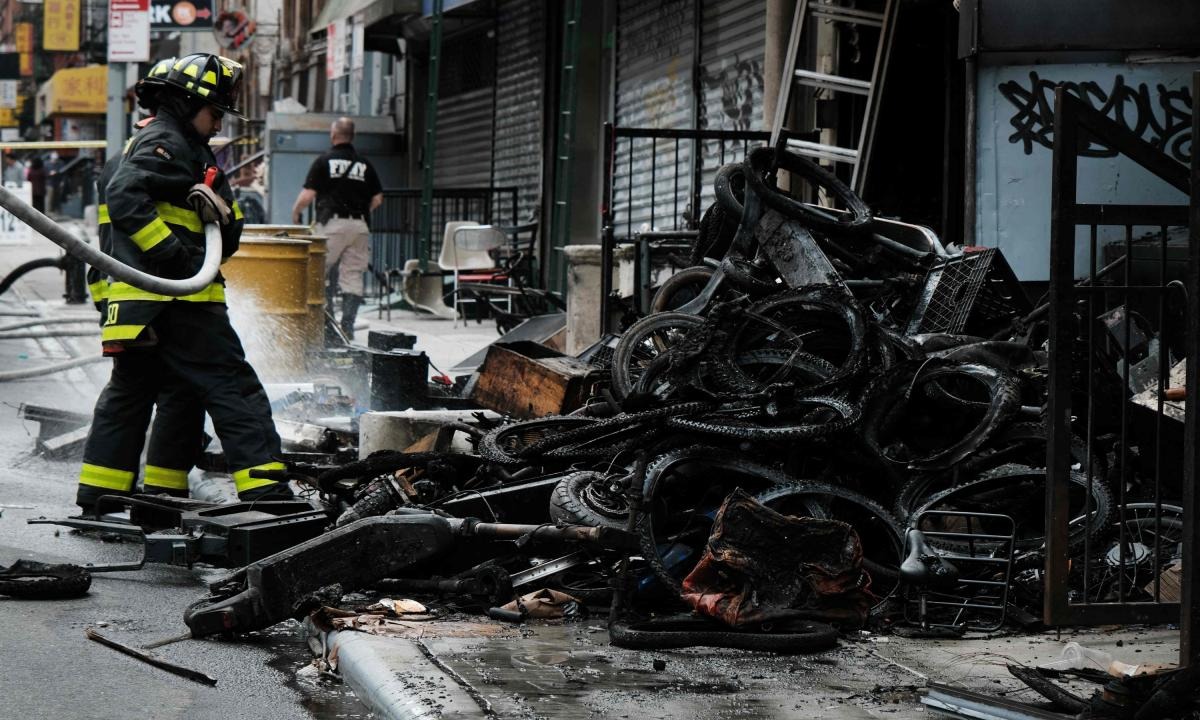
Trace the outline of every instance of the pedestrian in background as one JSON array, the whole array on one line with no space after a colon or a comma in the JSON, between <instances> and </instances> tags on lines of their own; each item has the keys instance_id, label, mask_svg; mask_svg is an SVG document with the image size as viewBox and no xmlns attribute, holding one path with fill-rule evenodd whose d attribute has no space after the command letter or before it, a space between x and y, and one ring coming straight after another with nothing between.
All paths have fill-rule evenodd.
<instances>
[{"instance_id":1,"label":"pedestrian in background","mask_svg":"<svg viewBox=\"0 0 1200 720\"><path fill-rule=\"evenodd\" d=\"M45 213L46 208L47 179L48 175L41 157L34 157L31 162L25 178L30 182L31 190L32 205L38 212Z\"/></svg>"},{"instance_id":2,"label":"pedestrian in background","mask_svg":"<svg viewBox=\"0 0 1200 720\"><path fill-rule=\"evenodd\" d=\"M363 273L367 271L370 257L370 232L368 222L370 213L383 203L382 186L375 170L369 161L359 155L353 145L355 129L353 121L347 117L341 117L332 123L330 131L331 149L317 158L310 167L302 189L295 202L292 214L294 224L299 224L304 210L316 199L316 233L328 238L328 264L338 266L337 282L342 292L342 314L340 326L347 339L353 339L356 316L363 299L364 290Z\"/></svg>"}]
</instances>

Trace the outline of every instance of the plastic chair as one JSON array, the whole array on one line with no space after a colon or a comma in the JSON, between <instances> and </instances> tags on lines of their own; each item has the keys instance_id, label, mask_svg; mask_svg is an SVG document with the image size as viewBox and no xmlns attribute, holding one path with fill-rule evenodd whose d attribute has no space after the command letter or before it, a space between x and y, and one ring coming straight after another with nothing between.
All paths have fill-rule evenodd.
<instances>
[{"instance_id":1,"label":"plastic chair","mask_svg":"<svg viewBox=\"0 0 1200 720\"><path fill-rule=\"evenodd\" d=\"M489 283L496 282L511 284L511 277L508 269L497 266L496 254L508 245L508 234L500 228L488 225L482 225L469 221L453 221L447 223L438 263L444 269L453 273L453 306L457 317L466 301L459 295L459 282Z\"/></svg>"}]
</instances>

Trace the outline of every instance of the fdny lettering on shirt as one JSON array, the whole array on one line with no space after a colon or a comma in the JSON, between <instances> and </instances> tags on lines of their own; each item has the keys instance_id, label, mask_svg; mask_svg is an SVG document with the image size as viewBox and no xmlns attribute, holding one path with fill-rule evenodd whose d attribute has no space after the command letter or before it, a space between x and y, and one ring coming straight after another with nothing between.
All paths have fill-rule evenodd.
<instances>
[{"instance_id":1,"label":"fdny lettering on shirt","mask_svg":"<svg viewBox=\"0 0 1200 720\"><path fill-rule=\"evenodd\" d=\"M331 179L345 177L352 180L364 181L367 168L365 162L342 159L334 159L332 158L328 160L329 166L329 175Z\"/></svg>"}]
</instances>

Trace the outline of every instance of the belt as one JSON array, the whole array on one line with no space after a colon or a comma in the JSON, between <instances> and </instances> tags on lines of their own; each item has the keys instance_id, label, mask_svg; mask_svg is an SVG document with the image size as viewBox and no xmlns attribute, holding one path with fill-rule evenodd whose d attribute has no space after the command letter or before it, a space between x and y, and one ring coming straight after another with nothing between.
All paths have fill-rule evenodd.
<instances>
[{"instance_id":1,"label":"belt","mask_svg":"<svg viewBox=\"0 0 1200 720\"><path fill-rule=\"evenodd\" d=\"M335 213L330 217L340 219L361 220L365 220L367 215L361 214L347 214Z\"/></svg>"}]
</instances>

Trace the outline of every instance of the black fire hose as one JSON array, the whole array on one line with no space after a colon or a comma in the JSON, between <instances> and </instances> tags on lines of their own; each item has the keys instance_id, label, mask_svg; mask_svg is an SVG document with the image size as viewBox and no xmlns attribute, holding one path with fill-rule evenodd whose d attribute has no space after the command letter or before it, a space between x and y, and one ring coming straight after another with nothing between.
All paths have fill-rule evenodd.
<instances>
[{"instance_id":1,"label":"black fire hose","mask_svg":"<svg viewBox=\"0 0 1200 720\"><path fill-rule=\"evenodd\" d=\"M66 257L57 257L55 258L39 258L23 263L15 268L0 281L0 294L6 293L16 281L27 273L37 269L46 268L50 268L65 269Z\"/></svg>"},{"instance_id":2,"label":"black fire hose","mask_svg":"<svg viewBox=\"0 0 1200 720\"><path fill-rule=\"evenodd\" d=\"M95 268L118 280L148 292L175 297L193 294L204 290L216 277L221 259L222 240L219 226L214 223L204 223L206 241L204 261L198 273L190 278L179 280L166 279L140 271L125 264L91 246L20 199L9 190L0 186L0 204L17 218L35 231Z\"/></svg>"}]
</instances>

